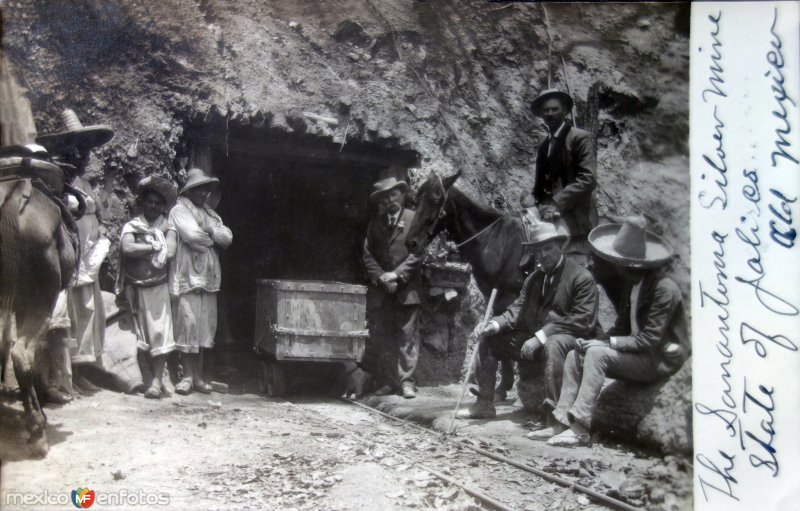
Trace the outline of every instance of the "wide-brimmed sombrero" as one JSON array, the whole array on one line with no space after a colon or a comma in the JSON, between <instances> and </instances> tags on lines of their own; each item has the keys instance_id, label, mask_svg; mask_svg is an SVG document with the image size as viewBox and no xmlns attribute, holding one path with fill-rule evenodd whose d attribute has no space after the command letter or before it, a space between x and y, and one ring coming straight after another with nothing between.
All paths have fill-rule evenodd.
<instances>
[{"instance_id":1,"label":"wide-brimmed sombrero","mask_svg":"<svg viewBox=\"0 0 800 511\"><path fill-rule=\"evenodd\" d=\"M614 264L627 268L644 269L649 269L661 266L668 262L674 253L668 243L658 236L646 230L646 220L641 216L626 218L622 224L607 224L599 226L592 230L588 236L588 240L594 253L599 257Z\"/></svg>"},{"instance_id":2,"label":"wide-brimmed sombrero","mask_svg":"<svg viewBox=\"0 0 800 511\"><path fill-rule=\"evenodd\" d=\"M573 104L573 98L567 93L557 89L547 89L534 99L530 105L532 112L537 115L540 115L540 109L545 101L552 98L559 98L564 104L567 111L571 111Z\"/></svg>"},{"instance_id":3,"label":"wide-brimmed sombrero","mask_svg":"<svg viewBox=\"0 0 800 511\"><path fill-rule=\"evenodd\" d=\"M148 176L139 181L137 188L137 195L141 197L146 191L152 191L160 195L164 199L166 207L170 207L177 201L177 193L175 185L167 179L157 176Z\"/></svg>"},{"instance_id":4,"label":"wide-brimmed sombrero","mask_svg":"<svg viewBox=\"0 0 800 511\"><path fill-rule=\"evenodd\" d=\"M61 114L61 120L66 130L60 132L42 135L36 138L36 142L46 148L52 153L56 153L68 148L73 147L92 148L101 146L110 141L114 138L114 130L110 127L106 125L97 125L83 126L76 113L70 109L65 109Z\"/></svg>"},{"instance_id":5,"label":"wide-brimmed sombrero","mask_svg":"<svg viewBox=\"0 0 800 511\"><path fill-rule=\"evenodd\" d=\"M569 238L569 234L566 228L562 225L557 226L550 222L542 222L534 225L533 228L526 232L526 239L522 242L523 247L532 248L554 240L565 241Z\"/></svg>"},{"instance_id":6,"label":"wide-brimmed sombrero","mask_svg":"<svg viewBox=\"0 0 800 511\"><path fill-rule=\"evenodd\" d=\"M219 179L208 176L202 169L196 168L188 170L187 179L183 187L180 191L180 195L191 189L206 185L219 184Z\"/></svg>"},{"instance_id":7,"label":"wide-brimmed sombrero","mask_svg":"<svg viewBox=\"0 0 800 511\"><path fill-rule=\"evenodd\" d=\"M398 188L404 193L408 190L408 185L403 181L390 176L389 178L383 179L377 182L373 186L373 191L370 196L370 201L374 201L382 195Z\"/></svg>"}]
</instances>

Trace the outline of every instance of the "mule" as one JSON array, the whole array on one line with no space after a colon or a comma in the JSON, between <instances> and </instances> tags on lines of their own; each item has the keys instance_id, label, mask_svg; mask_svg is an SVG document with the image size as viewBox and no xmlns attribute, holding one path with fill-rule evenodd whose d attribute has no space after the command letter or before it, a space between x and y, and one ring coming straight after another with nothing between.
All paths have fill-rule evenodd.
<instances>
[{"instance_id":1,"label":"mule","mask_svg":"<svg viewBox=\"0 0 800 511\"><path fill-rule=\"evenodd\" d=\"M59 292L67 286L75 273L80 250L66 226L75 224L61 200L65 187L60 167L47 162L16 156L0 156L0 335L0 353L3 361L10 355L24 408L30 448L34 454L44 456L49 448L45 430L46 418L42 410L35 388L37 377L36 355L43 347L48 322Z\"/></svg>"},{"instance_id":2,"label":"mule","mask_svg":"<svg viewBox=\"0 0 800 511\"><path fill-rule=\"evenodd\" d=\"M519 215L510 215L478 203L453 185L460 176L460 172L444 179L434 173L422 184L417 193L415 216L407 234L407 247L413 251L419 250L440 232L446 231L450 239L455 242L459 252L471 265L477 287L487 300L493 287L498 291L492 312L493 316L502 313L518 296L524 282L525 274L520 263L524 254L522 242L526 239L525 228ZM509 361L502 361L502 379L497 391L503 392L513 387L513 364Z\"/></svg>"}]
</instances>

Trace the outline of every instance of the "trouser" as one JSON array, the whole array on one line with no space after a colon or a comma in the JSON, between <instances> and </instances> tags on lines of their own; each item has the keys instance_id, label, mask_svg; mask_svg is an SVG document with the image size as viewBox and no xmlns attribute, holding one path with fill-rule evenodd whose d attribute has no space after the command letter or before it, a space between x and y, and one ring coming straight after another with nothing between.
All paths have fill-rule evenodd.
<instances>
[{"instance_id":1,"label":"trouser","mask_svg":"<svg viewBox=\"0 0 800 511\"><path fill-rule=\"evenodd\" d=\"M390 300L386 300L379 308L372 311L370 315L370 345L367 349L375 354L370 356L373 360L377 358L376 362L379 381L393 388L399 388L404 384L416 385L413 376L416 369L419 355L419 340L417 335L417 321L419 309L419 305L401 305Z\"/></svg>"},{"instance_id":2,"label":"trouser","mask_svg":"<svg viewBox=\"0 0 800 511\"><path fill-rule=\"evenodd\" d=\"M99 358L103 350L106 324L105 310L101 292L99 282L83 285L78 285L67 289L68 305L71 324L72 337L76 339L77 347L72 350L72 363L95 363Z\"/></svg>"},{"instance_id":3,"label":"trouser","mask_svg":"<svg viewBox=\"0 0 800 511\"><path fill-rule=\"evenodd\" d=\"M587 428L591 428L591 423L597 402L606 377L617 378L642 382L653 382L664 376L657 371L658 362L651 355L620 352L607 347L592 347L583 355L576 349L568 354L564 367L561 394L553 414L554 418L568 427L574 420Z\"/></svg>"},{"instance_id":4,"label":"trouser","mask_svg":"<svg viewBox=\"0 0 800 511\"><path fill-rule=\"evenodd\" d=\"M496 374L499 360L512 359L517 361L522 360L520 352L523 344L532 336L519 332L509 332L486 337L480 341L476 363L476 377L479 389L479 394L486 399L493 395L496 382ZM578 346L574 337L566 334L557 334L548 337L544 346L535 354L534 358L544 357L544 367L545 403L551 408L555 407L560 395L563 369L565 358L569 352Z\"/></svg>"}]
</instances>

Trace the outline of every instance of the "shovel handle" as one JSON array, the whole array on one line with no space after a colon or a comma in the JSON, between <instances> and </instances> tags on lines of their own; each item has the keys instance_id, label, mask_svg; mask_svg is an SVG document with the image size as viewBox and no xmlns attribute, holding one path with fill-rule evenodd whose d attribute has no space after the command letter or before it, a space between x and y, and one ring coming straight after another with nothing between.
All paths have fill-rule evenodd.
<instances>
[{"instance_id":1,"label":"shovel handle","mask_svg":"<svg viewBox=\"0 0 800 511\"><path fill-rule=\"evenodd\" d=\"M458 401L452 415L450 423L447 430L447 434L451 434L455 422L456 416L466 393L466 389L473 370L479 347L476 345L473 350L468 370L462 383L462 386ZM487 322L491 316L493 309L495 300L498 292L497 288L493 288L491 292L490 297L485 314L484 315L483 323Z\"/></svg>"}]
</instances>

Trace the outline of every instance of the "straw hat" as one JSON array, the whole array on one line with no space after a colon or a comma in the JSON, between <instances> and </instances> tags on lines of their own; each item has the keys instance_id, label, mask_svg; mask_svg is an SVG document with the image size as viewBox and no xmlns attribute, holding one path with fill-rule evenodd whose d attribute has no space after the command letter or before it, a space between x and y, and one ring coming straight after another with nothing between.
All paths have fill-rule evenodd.
<instances>
[{"instance_id":1,"label":"straw hat","mask_svg":"<svg viewBox=\"0 0 800 511\"><path fill-rule=\"evenodd\" d=\"M148 176L139 181L137 188L137 196L142 197L147 191L153 191L163 198L167 207L169 207L174 204L177 198L177 195L175 187L172 182L158 176Z\"/></svg>"},{"instance_id":2,"label":"straw hat","mask_svg":"<svg viewBox=\"0 0 800 511\"><path fill-rule=\"evenodd\" d=\"M373 186L373 191L370 196L370 201L374 202L376 200L382 195L398 188L405 194L409 186L403 181L400 181L393 177L387 178L376 182Z\"/></svg>"},{"instance_id":3,"label":"straw hat","mask_svg":"<svg viewBox=\"0 0 800 511\"><path fill-rule=\"evenodd\" d=\"M75 146L86 148L100 147L114 138L114 130L110 127L106 125L99 125L83 126L76 113L70 109L65 109L61 114L61 120L65 130L60 132L42 135L36 138L36 142L47 148L50 152L57 152L64 149Z\"/></svg>"},{"instance_id":4,"label":"straw hat","mask_svg":"<svg viewBox=\"0 0 800 511\"><path fill-rule=\"evenodd\" d=\"M196 168L188 170L187 179L183 187L180 192L181 195L190 189L205 185L214 184L219 184L219 179L208 176L202 169Z\"/></svg>"},{"instance_id":5,"label":"straw hat","mask_svg":"<svg viewBox=\"0 0 800 511\"><path fill-rule=\"evenodd\" d=\"M542 222L534 225L533 228L526 231L526 236L527 240L522 243L523 247L530 248L534 248L547 242L555 240L561 241L565 241L570 237L567 230L561 223L557 226L549 222Z\"/></svg>"},{"instance_id":6,"label":"straw hat","mask_svg":"<svg viewBox=\"0 0 800 511\"><path fill-rule=\"evenodd\" d=\"M559 98L563 103L567 111L571 111L573 104L573 98L567 93L557 89L547 89L534 99L530 106L530 107L534 114L540 115L540 109L545 101L552 98Z\"/></svg>"},{"instance_id":7,"label":"straw hat","mask_svg":"<svg viewBox=\"0 0 800 511\"><path fill-rule=\"evenodd\" d=\"M651 232L646 231L646 220L640 216L626 218L622 224L609 224L598 226L590 232L588 239L593 251L598 257L625 268L648 269L659 267L668 262L674 252L667 242Z\"/></svg>"}]
</instances>

